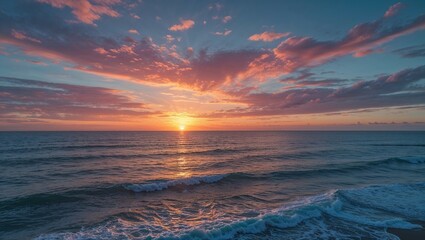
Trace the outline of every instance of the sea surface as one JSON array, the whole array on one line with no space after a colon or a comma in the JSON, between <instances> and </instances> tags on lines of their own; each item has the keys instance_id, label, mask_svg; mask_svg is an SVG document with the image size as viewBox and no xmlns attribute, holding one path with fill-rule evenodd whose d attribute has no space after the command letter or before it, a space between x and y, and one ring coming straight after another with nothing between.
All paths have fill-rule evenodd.
<instances>
[{"instance_id":1,"label":"sea surface","mask_svg":"<svg viewBox=\"0 0 425 240\"><path fill-rule=\"evenodd\" d=\"M79 239L245 239L399 239L387 232L388 228L414 229L420 227L416 222L425 220L425 132L275 132L0 132L0 239Z\"/></svg>"}]
</instances>

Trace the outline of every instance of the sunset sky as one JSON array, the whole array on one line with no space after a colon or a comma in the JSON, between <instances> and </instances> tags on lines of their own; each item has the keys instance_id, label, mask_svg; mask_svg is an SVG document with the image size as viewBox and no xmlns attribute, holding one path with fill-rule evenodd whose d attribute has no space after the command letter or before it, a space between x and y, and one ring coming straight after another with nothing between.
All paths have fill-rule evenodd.
<instances>
[{"instance_id":1,"label":"sunset sky","mask_svg":"<svg viewBox=\"0 0 425 240\"><path fill-rule=\"evenodd\" d=\"M425 1L292 1L241 1L83 0L3 0L0 5L0 130L178 130L182 127L188 130L399 130L425 130Z\"/></svg>"}]
</instances>

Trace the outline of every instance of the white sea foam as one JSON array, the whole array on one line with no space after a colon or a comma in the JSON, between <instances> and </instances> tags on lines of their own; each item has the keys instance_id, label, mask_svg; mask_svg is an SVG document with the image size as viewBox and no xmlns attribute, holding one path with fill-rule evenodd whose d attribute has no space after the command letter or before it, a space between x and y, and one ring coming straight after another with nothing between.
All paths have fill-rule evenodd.
<instances>
[{"instance_id":1,"label":"white sea foam","mask_svg":"<svg viewBox=\"0 0 425 240\"><path fill-rule=\"evenodd\" d=\"M343 210L343 203L340 199L336 199L330 206L324 208L323 211L328 214L332 216L342 220L359 224L364 225L375 227L381 227L386 228L390 227L394 228L407 229L420 228L420 225L410 223L402 219L398 218L393 218L377 219L376 216L366 216L369 214L356 208L354 211L347 210ZM369 209L366 211L370 211Z\"/></svg>"},{"instance_id":2,"label":"white sea foam","mask_svg":"<svg viewBox=\"0 0 425 240\"><path fill-rule=\"evenodd\" d=\"M82 230L76 233L59 233L40 236L37 240L55 240L64 239L68 240L99 239L182 239L189 240L193 239L204 240L247 239L246 236L270 233L269 229L275 234L282 234L281 238L292 239L314 239L318 238L349 239L356 238L379 239L399 239L395 236L385 231L387 227L409 229L421 227L405 220L399 214L402 213L410 219L420 219L424 217L425 207L423 203L425 191L425 183L405 185L400 184L375 186L355 189L332 191L322 194L301 199L287 204L283 207L266 212L256 217L229 220L220 218L215 221L191 228L184 227L179 231L170 231L166 229L162 229L158 226L151 232L152 227L135 222L129 222L119 219L97 227ZM203 180L191 178L189 183L198 182L203 182ZM216 176L205 181L216 181L220 178ZM383 210L387 209L398 214L395 216Z\"/></svg>"},{"instance_id":3,"label":"white sea foam","mask_svg":"<svg viewBox=\"0 0 425 240\"><path fill-rule=\"evenodd\" d=\"M199 176L187 178L164 181L161 181L149 183L137 184L131 184L124 186L127 190L130 190L134 192L147 192L160 191L168 188L171 187L179 185L187 185L187 186L200 184L203 183L212 183L220 181L222 179L228 175L226 174L219 174L217 175Z\"/></svg>"},{"instance_id":4,"label":"white sea foam","mask_svg":"<svg viewBox=\"0 0 425 240\"><path fill-rule=\"evenodd\" d=\"M398 184L370 186L369 187L339 191L342 197L348 199L349 201L367 208L379 209L391 213L395 213L404 217L419 220L425 221L425 183L418 183L414 184Z\"/></svg>"}]
</instances>

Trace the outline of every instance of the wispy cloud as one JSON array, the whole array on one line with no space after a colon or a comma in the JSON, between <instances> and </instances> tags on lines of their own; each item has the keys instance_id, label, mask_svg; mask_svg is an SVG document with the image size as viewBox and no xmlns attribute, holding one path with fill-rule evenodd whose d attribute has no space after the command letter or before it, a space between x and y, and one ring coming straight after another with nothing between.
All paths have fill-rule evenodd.
<instances>
[{"instance_id":1,"label":"wispy cloud","mask_svg":"<svg viewBox=\"0 0 425 240\"><path fill-rule=\"evenodd\" d=\"M403 57L408 58L425 57L425 43L424 45L420 45L408 47L403 48L395 50L394 52L401 55Z\"/></svg>"},{"instance_id":2,"label":"wispy cloud","mask_svg":"<svg viewBox=\"0 0 425 240\"><path fill-rule=\"evenodd\" d=\"M172 25L169 29L171 31L183 31L187 30L191 28L195 25L195 22L193 20L187 19L188 20L181 19L179 24Z\"/></svg>"},{"instance_id":3,"label":"wispy cloud","mask_svg":"<svg viewBox=\"0 0 425 240\"><path fill-rule=\"evenodd\" d=\"M131 29L127 31L130 33L139 35L141 33L137 32L139 31L135 29Z\"/></svg>"},{"instance_id":4,"label":"wispy cloud","mask_svg":"<svg viewBox=\"0 0 425 240\"><path fill-rule=\"evenodd\" d=\"M141 19L141 17L139 15L132 13L131 12L130 16L135 19Z\"/></svg>"},{"instance_id":5,"label":"wispy cloud","mask_svg":"<svg viewBox=\"0 0 425 240\"><path fill-rule=\"evenodd\" d=\"M420 16L403 25L383 18L371 22L358 24L349 30L347 34L339 40L318 40L312 37L293 36L280 42L273 47L266 49L239 49L215 51L207 51L199 46L188 55L185 47L181 47L176 44L159 45L150 36L139 39L118 36L114 37L102 35L80 24L68 24L62 21L55 21L57 15L51 13L47 14L45 4L33 4L26 9L31 9L39 14L14 15L7 13L0 15L0 41L17 46L28 54L71 63L70 68L88 73L151 84L175 85L201 91L212 90L227 91L231 87L235 91L242 89L250 89L254 85L295 72L304 68L312 68L347 55L362 57L368 54L379 52L382 45L399 37L425 28L425 16ZM251 40L271 41L288 36L288 33L264 32L251 36ZM173 31L183 31L193 27L195 22L189 19L181 19L179 24L169 27ZM224 36L229 35L231 30L226 29L215 34ZM172 35L165 37L168 43L174 40ZM13 30L22 34L17 38L12 34ZM40 42L35 42L23 37L30 37Z\"/></svg>"},{"instance_id":6,"label":"wispy cloud","mask_svg":"<svg viewBox=\"0 0 425 240\"><path fill-rule=\"evenodd\" d=\"M252 41L258 41L271 42L280 39L289 35L291 34L289 32L283 33L269 32L267 31L259 34L255 34L249 37L248 39Z\"/></svg>"},{"instance_id":7,"label":"wispy cloud","mask_svg":"<svg viewBox=\"0 0 425 240\"><path fill-rule=\"evenodd\" d=\"M220 111L205 116L214 117L282 115L334 112L382 107L407 106L414 105L424 107L423 97L425 93L425 86L419 87L416 84L425 78L425 66L415 68L407 69L390 75L385 75L373 80L356 82L348 86L344 86L339 88L327 87L323 87L319 84L312 88L302 88L280 91L272 93L251 93L238 96L237 100L250 106L246 108L238 108Z\"/></svg>"},{"instance_id":8,"label":"wispy cloud","mask_svg":"<svg viewBox=\"0 0 425 240\"><path fill-rule=\"evenodd\" d=\"M226 29L222 32L216 32L213 34L221 36L227 36L228 35L233 31L231 30Z\"/></svg>"},{"instance_id":9,"label":"wispy cloud","mask_svg":"<svg viewBox=\"0 0 425 240\"><path fill-rule=\"evenodd\" d=\"M93 24L94 26L94 21L100 19L102 15L106 15L112 17L117 17L121 15L111 7L121 2L121 0L95 1L97 2L95 4L88 0L80 0L76 1L70 0L36 0L39 2L49 4L56 8L61 8L68 7L72 9L72 12L77 19L82 22L88 24Z\"/></svg>"},{"instance_id":10,"label":"wispy cloud","mask_svg":"<svg viewBox=\"0 0 425 240\"><path fill-rule=\"evenodd\" d=\"M225 16L224 18L223 16L222 22L225 23L226 23L232 20L232 16Z\"/></svg>"},{"instance_id":11,"label":"wispy cloud","mask_svg":"<svg viewBox=\"0 0 425 240\"><path fill-rule=\"evenodd\" d=\"M0 114L4 119L25 116L29 118L40 119L61 119L65 120L70 119L100 119L111 120L111 115L114 118L128 116L144 116L156 113L149 110L144 104L137 102L125 96L125 93L117 90L106 88L54 83L23 79L0 77L1 82L0 95Z\"/></svg>"},{"instance_id":12,"label":"wispy cloud","mask_svg":"<svg viewBox=\"0 0 425 240\"><path fill-rule=\"evenodd\" d=\"M37 43L41 43L41 41L37 39L27 36L24 32L20 32L13 29L12 30L11 35L15 38L21 40L26 40Z\"/></svg>"},{"instance_id":13,"label":"wispy cloud","mask_svg":"<svg viewBox=\"0 0 425 240\"><path fill-rule=\"evenodd\" d=\"M391 17L397 14L400 9L402 9L404 6L405 5L400 2L397 3L393 5L385 12L384 17Z\"/></svg>"}]
</instances>

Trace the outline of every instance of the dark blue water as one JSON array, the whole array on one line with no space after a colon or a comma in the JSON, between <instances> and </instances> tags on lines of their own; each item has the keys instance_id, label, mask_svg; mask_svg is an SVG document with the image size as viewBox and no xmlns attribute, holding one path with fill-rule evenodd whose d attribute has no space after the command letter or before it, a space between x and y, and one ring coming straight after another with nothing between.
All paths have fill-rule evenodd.
<instances>
[{"instance_id":1,"label":"dark blue water","mask_svg":"<svg viewBox=\"0 0 425 240\"><path fill-rule=\"evenodd\" d=\"M409 229L419 227L415 222L425 220L425 132L161 132L2 132L0 136L0 239L354 239L399 239L386 231L388 227Z\"/></svg>"}]
</instances>

